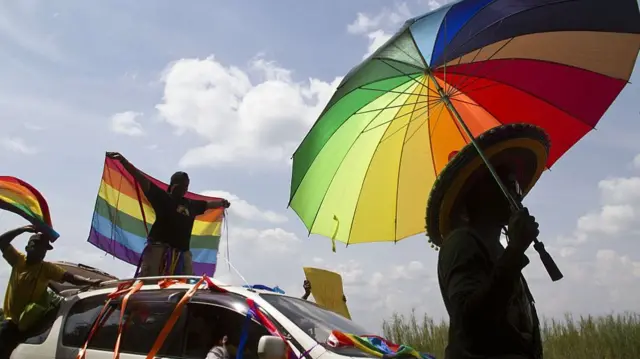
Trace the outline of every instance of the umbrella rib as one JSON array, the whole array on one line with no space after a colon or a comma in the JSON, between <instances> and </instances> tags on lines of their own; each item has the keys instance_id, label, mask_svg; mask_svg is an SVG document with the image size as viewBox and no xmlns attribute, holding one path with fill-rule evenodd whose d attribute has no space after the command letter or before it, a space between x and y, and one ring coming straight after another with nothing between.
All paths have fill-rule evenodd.
<instances>
[{"instance_id":1,"label":"umbrella rib","mask_svg":"<svg viewBox=\"0 0 640 359\"><path fill-rule=\"evenodd\" d=\"M471 64L474 63L477 58L482 51L483 50L487 47L485 46L484 46L477 50L472 59L469 63ZM458 56L458 61L457 65L460 65L463 57L465 56L460 56L459 58ZM452 86L451 85L452 91L450 94L451 95L455 92L455 88ZM446 66L446 63L445 64Z\"/></svg>"},{"instance_id":2,"label":"umbrella rib","mask_svg":"<svg viewBox=\"0 0 640 359\"><path fill-rule=\"evenodd\" d=\"M568 2L581 1L579 0L561 0L550 3L539 4L535 6L512 13L500 19L496 20L490 24L489 24L477 32L473 35L467 38L467 40L459 45L451 51L453 53L463 46L470 42L482 33L491 27L497 24L501 23L507 19L523 13L547 6L551 6L560 4ZM446 62L446 59L443 60Z\"/></svg>"},{"instance_id":3,"label":"umbrella rib","mask_svg":"<svg viewBox=\"0 0 640 359\"><path fill-rule=\"evenodd\" d=\"M410 103L408 103L400 105L389 106L381 108L367 110L365 111L361 111L355 113L357 114L362 114L374 112L381 110L388 109L396 108L400 108L408 105L424 103L429 103L429 100L425 101L418 101ZM409 93L405 93L405 94L409 94L410 95Z\"/></svg>"},{"instance_id":4,"label":"umbrella rib","mask_svg":"<svg viewBox=\"0 0 640 359\"><path fill-rule=\"evenodd\" d=\"M504 44L485 60L478 63L474 62L470 64L478 64L478 73L480 73L482 66L487 67L488 62L507 46L515 37L512 37ZM478 80L476 76L467 75L463 80L458 86L451 85L451 88L457 88L457 92L463 92L464 86L470 86ZM454 95L456 90L454 90L450 95ZM489 73L489 71L485 71L485 75ZM473 78L473 80L469 79ZM504 64L501 65L504 66Z\"/></svg>"},{"instance_id":5,"label":"umbrella rib","mask_svg":"<svg viewBox=\"0 0 640 359\"><path fill-rule=\"evenodd\" d=\"M310 134L315 128L318 122L317 120L312 126L296 149L292 155L292 159L296 155L302 144L306 141ZM334 107L335 103L332 104L326 106L318 116L318 120L329 110ZM378 82L388 80L399 77L400 76L391 76L387 77L380 78L373 82ZM361 89L361 85L348 91L342 95L342 97L346 96L352 93L357 90ZM410 76L419 74L423 76L420 72L416 72L408 75L403 73L404 76ZM293 194L290 194L290 198L289 205L290 205L292 199L295 195L296 190ZM335 95L335 92L331 98L332 100ZM339 89L342 87L340 86L337 88Z\"/></svg>"},{"instance_id":6,"label":"umbrella rib","mask_svg":"<svg viewBox=\"0 0 640 359\"><path fill-rule=\"evenodd\" d=\"M333 174L329 183L316 212L309 228L309 232L311 233L314 225L320 212L325 200L328 193L335 178L346 158L349 154L355 144L363 133L364 132L360 132L352 142L347 151L342 158L338 166ZM375 115L367 125L367 126L377 118L386 109L382 108L379 113ZM398 94L388 103L390 104L394 102L398 98L402 95ZM350 228L350 232L352 227L353 223L352 221ZM349 236L347 239L347 246L348 244ZM348 121L353 115L346 120ZM354 212L355 216L355 209Z\"/></svg>"},{"instance_id":7,"label":"umbrella rib","mask_svg":"<svg viewBox=\"0 0 640 359\"><path fill-rule=\"evenodd\" d=\"M349 233L347 241L347 246L351 236L354 226L354 222L358 207L360 203L360 199L364 187L364 183L371 166L372 163L376 153L382 141L379 141L376 145L376 147L372 154L371 158L369 159L369 163L365 172L362 183L357 198L356 204L353 213L353 217L354 217L352 221L349 229ZM394 236L395 238L395 233Z\"/></svg>"},{"instance_id":8,"label":"umbrella rib","mask_svg":"<svg viewBox=\"0 0 640 359\"><path fill-rule=\"evenodd\" d=\"M440 112L439 112L433 127L434 128L430 129L430 140L435 131L438 123L439 123L439 119L441 118L441 115L445 106L444 105L440 108Z\"/></svg>"},{"instance_id":9,"label":"umbrella rib","mask_svg":"<svg viewBox=\"0 0 640 359\"><path fill-rule=\"evenodd\" d=\"M496 80L483 77L478 77L478 79L485 79L494 82L496 86L501 85L524 93L538 100L547 104L552 107L557 109L566 114L570 117L583 124L587 126L591 129L595 129L595 127L586 123L569 112L561 107L558 106L539 96L528 91L512 85L501 82ZM462 92L460 93L467 94L473 91L467 92ZM490 86L484 86L485 89ZM486 110L486 108L479 104L482 107ZM474 99L470 97L472 100Z\"/></svg>"},{"instance_id":10,"label":"umbrella rib","mask_svg":"<svg viewBox=\"0 0 640 359\"><path fill-rule=\"evenodd\" d=\"M424 119L424 123L419 126L418 127L406 140L405 144L408 143L409 140L418 132L419 128L427 122L429 121L430 117L428 114ZM434 124L434 131L435 129L435 125L437 125L437 123L439 119L442 112L442 106L441 109L436 119L436 123ZM430 139L431 137L431 130L430 132ZM425 113L426 115L426 112Z\"/></svg>"},{"instance_id":11,"label":"umbrella rib","mask_svg":"<svg viewBox=\"0 0 640 359\"><path fill-rule=\"evenodd\" d=\"M484 86L483 86L463 92L459 91L455 94L450 97L451 100L458 100L457 96L463 95L467 95L471 93L484 90L488 88L494 87L505 84L497 82L492 84Z\"/></svg>"},{"instance_id":12,"label":"umbrella rib","mask_svg":"<svg viewBox=\"0 0 640 359\"><path fill-rule=\"evenodd\" d=\"M360 89L364 90L380 92L388 93L407 94L411 94L411 92L407 92L390 90L379 89L363 87L360 87ZM422 95L420 94L415 96L422 97L429 97L426 95Z\"/></svg>"},{"instance_id":13,"label":"umbrella rib","mask_svg":"<svg viewBox=\"0 0 640 359\"><path fill-rule=\"evenodd\" d=\"M474 103L458 99L458 98L453 97L449 99L452 101L455 101L466 104L475 106L482 107L476 103Z\"/></svg>"},{"instance_id":14,"label":"umbrella rib","mask_svg":"<svg viewBox=\"0 0 640 359\"><path fill-rule=\"evenodd\" d=\"M429 129L429 148L431 155L431 160L433 172L437 175L436 165L435 160L435 156L433 156L433 149L432 132L430 128ZM434 125L434 131L436 126L442 112L442 108L439 114ZM429 121L430 117L431 117L429 113L425 121ZM431 76L429 81L433 81Z\"/></svg>"},{"instance_id":15,"label":"umbrella rib","mask_svg":"<svg viewBox=\"0 0 640 359\"><path fill-rule=\"evenodd\" d=\"M383 122L373 127L364 129L360 133L363 134L384 125L394 121L400 118L411 115L413 112L430 107L427 105L421 107L417 109L415 109L408 113L395 118L388 121ZM410 103L406 105L417 105L417 103Z\"/></svg>"},{"instance_id":16,"label":"umbrella rib","mask_svg":"<svg viewBox=\"0 0 640 359\"><path fill-rule=\"evenodd\" d=\"M424 87L435 94L439 96L441 95L436 91L427 86L426 86L421 82L415 79L416 78L411 78L411 80L417 83L423 87ZM382 62L393 69L404 75L408 75L402 71L390 64L388 62L381 59L380 61Z\"/></svg>"},{"instance_id":17,"label":"umbrella rib","mask_svg":"<svg viewBox=\"0 0 640 359\"><path fill-rule=\"evenodd\" d=\"M402 163L402 159L404 154L404 147L407 134L409 129L408 124L412 122L412 115L407 122L407 127L404 134L402 142L402 148L399 159L398 163L397 178L396 184L395 207L394 230L394 243L397 243L398 233L398 220L397 222L398 214L399 191L400 181L400 177ZM413 115L415 113L417 105L415 104L410 114ZM394 133L387 137L388 139L400 130L398 128ZM421 89L418 94L422 93Z\"/></svg>"},{"instance_id":18,"label":"umbrella rib","mask_svg":"<svg viewBox=\"0 0 640 359\"><path fill-rule=\"evenodd\" d=\"M394 41L391 45L393 46L402 52L413 60L417 62L422 62L424 65L424 59L417 59L403 49L398 46L397 45ZM411 37L411 35L409 34L407 35ZM378 58L381 59L383 58Z\"/></svg>"},{"instance_id":19,"label":"umbrella rib","mask_svg":"<svg viewBox=\"0 0 640 359\"><path fill-rule=\"evenodd\" d=\"M395 119L397 119L406 115L412 115L416 113L421 110L425 110L422 114L426 113L431 107L432 106L425 106L418 108L411 111L411 112L397 118ZM416 119L411 119L408 123L402 126L395 131L390 135L382 139L381 141L384 141L391 137L401 130L405 127L409 126L411 122L418 120Z\"/></svg>"}]
</instances>

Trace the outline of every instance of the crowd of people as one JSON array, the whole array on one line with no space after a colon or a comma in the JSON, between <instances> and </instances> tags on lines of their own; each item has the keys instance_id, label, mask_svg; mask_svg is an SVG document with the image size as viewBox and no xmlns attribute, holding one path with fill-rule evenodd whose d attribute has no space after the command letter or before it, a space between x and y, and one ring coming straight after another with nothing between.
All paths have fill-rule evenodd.
<instances>
[{"instance_id":1,"label":"crowd of people","mask_svg":"<svg viewBox=\"0 0 640 359\"><path fill-rule=\"evenodd\" d=\"M100 284L99 280L88 279L67 272L60 267L44 260L47 252L53 249L50 239L31 224L10 231L0 236L0 248L6 261L12 268L5 295L4 306L4 319L0 324L0 359L7 358L23 338L25 332L31 327L52 308L53 299L57 294L49 288L50 281L78 285L96 286ZM121 154L112 152L107 156L120 162L139 184L144 194L156 213L156 219L150 230L146 247L143 252L137 275L149 277L166 274L193 275L192 257L189 248L191 234L195 218L209 209L220 208L229 208L230 203L224 199L206 202L188 199L184 197L189 187L189 176L184 172L177 172L171 177L168 189L163 191L126 160ZM23 253L18 251L11 243L15 238L24 233L32 234ZM180 265L175 268L173 273L167 273L164 265L166 256L177 257Z\"/></svg>"},{"instance_id":2,"label":"crowd of people","mask_svg":"<svg viewBox=\"0 0 640 359\"><path fill-rule=\"evenodd\" d=\"M431 241L440 248L437 269L441 294L450 319L450 327L446 359L487 358L541 359L542 351L539 324L532 295L522 274L522 269L530 263L524 252L539 235L538 224L526 208L514 209L508 197L520 202L537 181L544 167L549 149L549 141L532 126L502 126L480 136L477 140L491 156L487 159L495 170L494 174L485 166L478 166L478 151L470 145L451 155L449 165L442 171L431 192L427 209L426 231ZM12 270L4 301L5 319L0 326L0 358L7 358L21 339L21 335L47 307L49 281L67 282L79 285L98 285L99 281L78 277L44 260L47 251L52 249L49 239L32 226L25 226L0 235L0 249ZM189 241L195 217L212 208L227 208L231 205L226 199L207 202L184 199L189 187L189 176L183 172L176 172L171 178L168 190L164 191L151 182L119 153L108 153L109 157L119 161L132 174L156 212L156 220L150 231L139 270L142 276L163 276L163 258L169 254L181 256L183 265L172 274L193 274ZM226 335L221 333L206 359L229 359ZM23 254L11 245L12 240L23 233L32 233ZM307 300L311 294L311 282L304 281L302 299ZM504 247L500 241L502 230L506 233L508 244ZM497 178L505 187L498 186Z\"/></svg>"}]
</instances>

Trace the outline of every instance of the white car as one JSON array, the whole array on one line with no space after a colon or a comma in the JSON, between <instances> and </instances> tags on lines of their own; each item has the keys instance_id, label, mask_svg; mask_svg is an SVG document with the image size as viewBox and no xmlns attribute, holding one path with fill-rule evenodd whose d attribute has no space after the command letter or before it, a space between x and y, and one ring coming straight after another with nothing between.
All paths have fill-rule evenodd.
<instances>
[{"instance_id":1,"label":"white car","mask_svg":"<svg viewBox=\"0 0 640 359\"><path fill-rule=\"evenodd\" d=\"M193 358L204 359L216 340L226 334L231 359L236 357L235 350L238 346L248 310L247 298L253 299L260 309L276 326L291 345L297 357L307 359L344 359L348 357L374 358L356 348L334 348L325 344L332 330L361 335L371 333L353 322L334 313L323 309L310 301L266 291L226 285L214 279L215 284L229 291L225 293L204 289L199 289L186 306L157 356L163 358ZM105 288L87 290L69 289L60 293L66 297L58 311L54 311L29 333L28 339L14 350L11 359L27 359L46 358L75 359L83 345L94 322L109 295L121 280L104 283ZM176 304L193 284L181 283L162 289L158 286L159 278L143 278L144 284L141 290L130 297L123 318L125 323L120 346L120 358L145 358ZM112 309L89 343L86 358L112 358L120 319L122 298L111 302ZM270 335L264 327L254 321L249 324L248 339L242 359L269 359L283 357L279 353L284 346L281 340ZM198 281L200 277L181 277L191 283Z\"/></svg>"}]
</instances>

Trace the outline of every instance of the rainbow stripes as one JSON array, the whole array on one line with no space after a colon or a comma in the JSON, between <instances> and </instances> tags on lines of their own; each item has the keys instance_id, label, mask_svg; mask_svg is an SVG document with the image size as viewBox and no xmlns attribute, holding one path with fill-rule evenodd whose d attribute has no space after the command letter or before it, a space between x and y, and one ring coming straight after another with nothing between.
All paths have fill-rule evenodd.
<instances>
[{"instance_id":1,"label":"rainbow stripes","mask_svg":"<svg viewBox=\"0 0 640 359\"><path fill-rule=\"evenodd\" d=\"M53 229L48 205L46 201L39 191L27 183L17 178L9 176L0 176L0 209L4 209L22 216L39 230L47 234L51 237L51 241L55 241L60 235Z\"/></svg>"},{"instance_id":2,"label":"rainbow stripes","mask_svg":"<svg viewBox=\"0 0 640 359\"><path fill-rule=\"evenodd\" d=\"M138 265L142 251L146 245L147 234L155 220L155 212L134 179L118 161L106 158L101 182L93 216L88 242L110 254L130 264ZM196 218L192 232L191 245L194 272L195 276L206 274L212 276L215 272L223 215L223 209L210 210ZM217 199L200 195L189 192L185 197L191 199L208 201ZM149 176L144 174L152 183L166 191L167 185Z\"/></svg>"},{"instance_id":3,"label":"rainbow stripes","mask_svg":"<svg viewBox=\"0 0 640 359\"><path fill-rule=\"evenodd\" d=\"M391 359L392 358L405 358L409 356L419 359L435 359L434 355L419 352L408 346L395 344L381 337L372 335L367 335L359 336L341 332L334 330L327 341L328 345L335 347L340 347L345 346L354 347L364 352L379 358Z\"/></svg>"}]
</instances>

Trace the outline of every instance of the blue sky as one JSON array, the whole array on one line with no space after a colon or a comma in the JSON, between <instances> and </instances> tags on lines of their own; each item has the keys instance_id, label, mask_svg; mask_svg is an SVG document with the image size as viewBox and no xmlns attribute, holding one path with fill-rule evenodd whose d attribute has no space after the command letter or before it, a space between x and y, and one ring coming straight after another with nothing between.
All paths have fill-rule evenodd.
<instances>
[{"instance_id":1,"label":"blue sky","mask_svg":"<svg viewBox=\"0 0 640 359\"><path fill-rule=\"evenodd\" d=\"M311 2L289 1L191 1L187 6L167 1L146 2L114 1L100 3L81 1L51 2L27 0L0 3L0 126L0 166L2 173L23 178L41 190L49 201L55 225L62 235L49 257L93 265L122 276L133 274L134 268L109 257L86 243L105 151L118 150L147 172L165 181L176 168L190 172L193 191L220 191L235 201L228 221L231 261L249 281L279 286L295 295L302 293L303 265L317 266L339 271L343 275L350 306L356 320L376 330L383 319L395 311L406 314L414 308L440 319L445 314L435 278L436 253L429 248L423 235L394 244L362 244L332 252L329 239L308 237L301 223L287 207L290 170L289 156L328 99L335 82L410 16L431 10L437 1L412 0L391 2L364 0ZM545 174L526 202L541 224L541 237L551 250L567 278L552 284L536 259L526 271L542 314L557 317L565 312L600 313L640 309L640 260L639 248L640 186L640 142L636 140L640 130L640 71L637 66L633 79L598 127ZM0 213L0 230L23 224L18 217ZM222 263L216 276L225 281L241 283ZM0 293L9 274L8 265L0 265Z\"/></svg>"}]
</instances>

